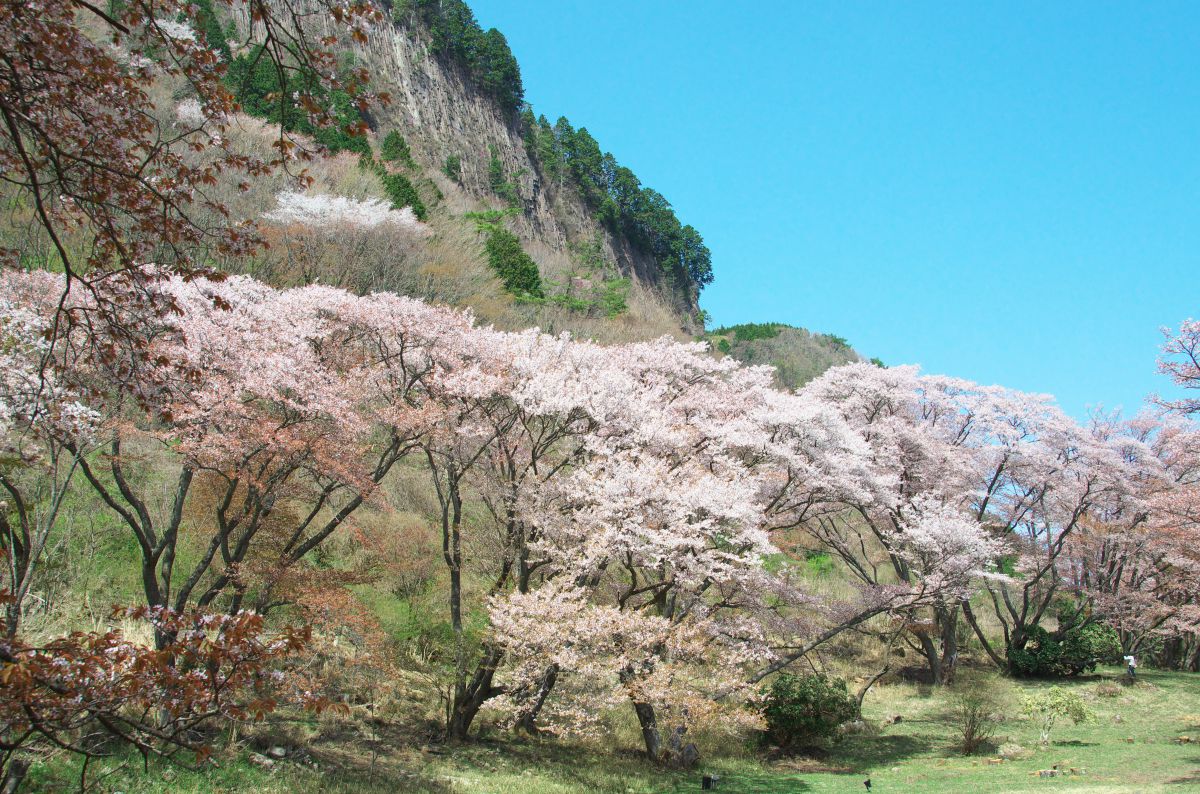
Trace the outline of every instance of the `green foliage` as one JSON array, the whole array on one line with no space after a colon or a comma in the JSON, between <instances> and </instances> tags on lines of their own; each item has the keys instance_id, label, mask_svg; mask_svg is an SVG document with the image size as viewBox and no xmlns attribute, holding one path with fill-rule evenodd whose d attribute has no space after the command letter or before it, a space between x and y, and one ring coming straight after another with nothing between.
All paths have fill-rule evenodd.
<instances>
[{"instance_id":1,"label":"green foliage","mask_svg":"<svg viewBox=\"0 0 1200 794\"><path fill-rule=\"evenodd\" d=\"M600 145L586 128L576 129L562 116L552 128L544 116L534 119L532 108L526 106L521 115L526 149L544 174L561 181L569 175L584 200L596 213L599 220L613 231L620 232L652 255L665 273L685 278L700 288L712 282L711 254L698 231L692 227L681 224L670 204L660 193L642 185L636 175L628 168L620 165L612 154L602 152Z\"/></svg>"},{"instance_id":2,"label":"green foliage","mask_svg":"<svg viewBox=\"0 0 1200 794\"><path fill-rule=\"evenodd\" d=\"M833 345L845 349L850 349L850 345L847 339L838 335L830 334L821 334L820 336Z\"/></svg>"},{"instance_id":3,"label":"green foliage","mask_svg":"<svg viewBox=\"0 0 1200 794\"><path fill-rule=\"evenodd\" d=\"M728 355L732 353L732 347L727 338L722 337L717 340L716 348L722 353Z\"/></svg>"},{"instance_id":4,"label":"green foliage","mask_svg":"<svg viewBox=\"0 0 1200 794\"><path fill-rule=\"evenodd\" d=\"M1092 715L1082 698L1076 691L1053 686L1041 693L1025 697L1022 701L1022 713L1028 718L1037 722L1039 726L1041 744L1049 744L1051 731L1059 718L1069 718L1076 724L1087 722Z\"/></svg>"},{"instance_id":5,"label":"green foliage","mask_svg":"<svg viewBox=\"0 0 1200 794\"><path fill-rule=\"evenodd\" d=\"M461 157L455 153L446 157L442 170L445 175L456 182L461 182L462 170L462 164Z\"/></svg>"},{"instance_id":6,"label":"green foliage","mask_svg":"<svg viewBox=\"0 0 1200 794\"><path fill-rule=\"evenodd\" d=\"M516 114L523 105L523 88L519 66L503 34L494 28L484 31L479 25L472 11L463 0L408 0L393 7L393 20L405 24L413 11L429 30L432 41L432 52L461 66L479 90L493 99L505 113Z\"/></svg>"},{"instance_id":7,"label":"green foliage","mask_svg":"<svg viewBox=\"0 0 1200 794\"><path fill-rule=\"evenodd\" d=\"M503 164L496 149L493 145L488 167L489 185L492 191L510 206L514 207L520 205L521 201L518 189L515 184L508 181Z\"/></svg>"},{"instance_id":8,"label":"green foliage","mask_svg":"<svg viewBox=\"0 0 1200 794\"><path fill-rule=\"evenodd\" d=\"M766 721L768 738L781 747L803 747L835 734L839 726L858 717L856 703L848 694L845 680L820 674L794 675L785 673L777 677L764 692L763 715Z\"/></svg>"},{"instance_id":9,"label":"green foliage","mask_svg":"<svg viewBox=\"0 0 1200 794\"><path fill-rule=\"evenodd\" d=\"M341 90L331 91L324 87L315 73L306 68L288 69L281 77L271 60L264 53L261 44L233 59L224 79L245 112L280 125L286 131L309 135L332 152L347 151L370 154L370 147L365 137L348 130L361 121L358 110L349 94ZM295 93L308 93L320 104L329 108L334 122L332 126L316 127L309 113L290 99Z\"/></svg>"},{"instance_id":10,"label":"green foliage","mask_svg":"<svg viewBox=\"0 0 1200 794\"><path fill-rule=\"evenodd\" d=\"M514 294L538 298L545 298L537 265L521 247L519 239L509 231L501 227L495 227L490 232L485 245L489 264L501 279L506 289Z\"/></svg>"},{"instance_id":11,"label":"green foliage","mask_svg":"<svg viewBox=\"0 0 1200 794\"><path fill-rule=\"evenodd\" d=\"M876 357L869 358L869 362L875 366L882 368L886 368L886 366L880 358Z\"/></svg>"},{"instance_id":12,"label":"green foliage","mask_svg":"<svg viewBox=\"0 0 1200 794\"><path fill-rule=\"evenodd\" d=\"M960 735L959 749L965 755L971 755L985 745L993 736L1003 716L1001 706L1001 702L995 691L981 680L964 681L951 701L951 713L956 727Z\"/></svg>"},{"instance_id":13,"label":"green foliage","mask_svg":"<svg viewBox=\"0 0 1200 794\"><path fill-rule=\"evenodd\" d=\"M733 336L737 342L747 342L762 339L767 339L777 337L781 329L789 326L778 323L745 323L732 326L721 327L710 333L715 336Z\"/></svg>"},{"instance_id":14,"label":"green foliage","mask_svg":"<svg viewBox=\"0 0 1200 794\"><path fill-rule=\"evenodd\" d=\"M631 286L631 280L627 278L615 278L602 281L599 302L606 316L612 318L624 313L628 310L627 299L629 290Z\"/></svg>"},{"instance_id":15,"label":"green foliage","mask_svg":"<svg viewBox=\"0 0 1200 794\"><path fill-rule=\"evenodd\" d=\"M628 310L627 299L632 280L620 276L615 267L605 254L602 234L598 232L592 239L579 243L569 243L569 249L574 257L579 269L569 274L566 282L547 281L547 295L545 302L561 306L570 310L592 316L616 317ZM506 213L517 211L511 207Z\"/></svg>"},{"instance_id":16,"label":"green foliage","mask_svg":"<svg viewBox=\"0 0 1200 794\"><path fill-rule=\"evenodd\" d=\"M374 172L379 178L382 183L384 190L395 209L406 207L411 207L414 214L419 220L426 220L428 216L428 211L417 190L410 180L403 174L390 172L380 163L374 161L368 154L359 160L360 167Z\"/></svg>"},{"instance_id":17,"label":"green foliage","mask_svg":"<svg viewBox=\"0 0 1200 794\"><path fill-rule=\"evenodd\" d=\"M1110 627L1098 624L1089 624L1082 626L1068 626L1052 633L1039 626L1034 626L1027 629L1028 638L1024 648L1012 648L1007 655L1012 673L1019 676L1036 677L1050 677L1073 676L1094 670L1100 662L1111 660L1120 655L1120 644L1118 634Z\"/></svg>"},{"instance_id":18,"label":"green foliage","mask_svg":"<svg viewBox=\"0 0 1200 794\"><path fill-rule=\"evenodd\" d=\"M410 167L414 166L411 150L405 139L396 131L392 130L386 135L381 144L380 157L385 161L399 162Z\"/></svg>"},{"instance_id":19,"label":"green foliage","mask_svg":"<svg viewBox=\"0 0 1200 794\"><path fill-rule=\"evenodd\" d=\"M212 0L193 0L196 11L194 27L201 34L206 45L220 54L223 61L227 63L232 60L232 56L225 30L221 27L220 20L212 4Z\"/></svg>"},{"instance_id":20,"label":"green foliage","mask_svg":"<svg viewBox=\"0 0 1200 794\"><path fill-rule=\"evenodd\" d=\"M829 553L818 550L808 550L805 554L805 565L811 575L821 577L830 575L835 571L835 566L833 558Z\"/></svg>"},{"instance_id":21,"label":"green foliage","mask_svg":"<svg viewBox=\"0 0 1200 794\"><path fill-rule=\"evenodd\" d=\"M502 210L490 210L465 213L463 217L474 222L477 231L488 234L500 227L501 221L505 218L519 214L519 208L510 207Z\"/></svg>"}]
</instances>

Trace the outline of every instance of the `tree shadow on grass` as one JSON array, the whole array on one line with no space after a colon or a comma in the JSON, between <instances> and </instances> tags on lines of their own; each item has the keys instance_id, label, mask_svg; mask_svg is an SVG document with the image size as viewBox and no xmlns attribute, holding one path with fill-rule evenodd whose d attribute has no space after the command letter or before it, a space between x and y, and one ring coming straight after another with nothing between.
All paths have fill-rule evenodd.
<instances>
[{"instance_id":1,"label":"tree shadow on grass","mask_svg":"<svg viewBox=\"0 0 1200 794\"><path fill-rule=\"evenodd\" d=\"M896 735L860 736L848 740L836 746L831 755L833 759L861 770L893 764L898 761L929 752L935 745L933 740L919 735L897 734Z\"/></svg>"},{"instance_id":2,"label":"tree shadow on grass","mask_svg":"<svg viewBox=\"0 0 1200 794\"><path fill-rule=\"evenodd\" d=\"M630 748L607 748L603 750L567 742L519 737L503 739L481 739L449 749L448 756L461 765L479 770L494 766L498 758L503 757L508 774L518 770L537 770L541 778L574 791L600 793L649 786L655 791L682 791L699 790L701 777L711 772L703 763L696 770L684 771L656 765L647 760L641 751ZM718 769L714 772L726 779L724 773ZM773 791L801 790L784 788Z\"/></svg>"},{"instance_id":3,"label":"tree shadow on grass","mask_svg":"<svg viewBox=\"0 0 1200 794\"><path fill-rule=\"evenodd\" d=\"M1187 774L1167 781L1168 785L1182 785L1200 787L1200 767ZM1187 760L1187 763L1200 765L1200 757L1194 757Z\"/></svg>"},{"instance_id":4,"label":"tree shadow on grass","mask_svg":"<svg viewBox=\"0 0 1200 794\"><path fill-rule=\"evenodd\" d=\"M741 794L787 794L811 791L812 787L797 775L765 772L720 774L718 789ZM673 788L666 790L670 792L688 792L700 790L702 775L697 773L684 780L679 780Z\"/></svg>"},{"instance_id":5,"label":"tree shadow on grass","mask_svg":"<svg viewBox=\"0 0 1200 794\"><path fill-rule=\"evenodd\" d=\"M428 776L418 762L397 757L394 749L415 744L412 733L398 726L380 725L369 731L364 731L362 725L348 724L334 729L308 743L306 753L319 764L322 778L336 781L337 786L330 790L371 792L384 791L410 791L428 794L448 794L456 790L447 781Z\"/></svg>"}]
</instances>

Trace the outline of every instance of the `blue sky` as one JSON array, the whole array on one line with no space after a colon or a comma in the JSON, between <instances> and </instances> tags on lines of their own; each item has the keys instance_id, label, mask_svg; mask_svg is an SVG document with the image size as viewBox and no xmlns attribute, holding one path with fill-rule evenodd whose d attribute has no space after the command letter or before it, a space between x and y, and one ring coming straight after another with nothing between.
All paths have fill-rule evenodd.
<instances>
[{"instance_id":1,"label":"blue sky","mask_svg":"<svg viewBox=\"0 0 1200 794\"><path fill-rule=\"evenodd\" d=\"M938 3L614 0L469 0L483 26L504 31L522 67L527 98L538 112L587 127L605 148L671 201L682 220L700 229L713 253L716 280L700 300L718 324L778 320L845 337L863 354L975 380L1054 394L1068 411L1081 417L1092 404L1135 409L1150 390L1170 391L1154 368L1161 327L1200 313L1200 5L1193 3Z\"/></svg>"}]
</instances>

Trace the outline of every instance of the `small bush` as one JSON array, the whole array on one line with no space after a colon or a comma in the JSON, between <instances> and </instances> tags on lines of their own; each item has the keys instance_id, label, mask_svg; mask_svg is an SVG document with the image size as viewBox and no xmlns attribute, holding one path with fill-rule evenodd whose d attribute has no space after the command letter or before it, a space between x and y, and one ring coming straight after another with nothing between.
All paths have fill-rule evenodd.
<instances>
[{"instance_id":1,"label":"small bush","mask_svg":"<svg viewBox=\"0 0 1200 794\"><path fill-rule=\"evenodd\" d=\"M462 163L460 155L449 155L445 160L442 171L445 175L456 182L461 182Z\"/></svg>"},{"instance_id":2,"label":"small bush","mask_svg":"<svg viewBox=\"0 0 1200 794\"><path fill-rule=\"evenodd\" d=\"M521 247L519 239L509 231L500 227L495 227L490 232L485 245L490 266L502 280L507 290L515 294L538 298L545 298L537 265Z\"/></svg>"},{"instance_id":3,"label":"small bush","mask_svg":"<svg viewBox=\"0 0 1200 794\"><path fill-rule=\"evenodd\" d=\"M809 550L805 552L805 564L810 574L814 576L821 577L831 575L835 569L835 564L832 556L827 552L816 550Z\"/></svg>"},{"instance_id":4,"label":"small bush","mask_svg":"<svg viewBox=\"0 0 1200 794\"><path fill-rule=\"evenodd\" d=\"M963 755L971 755L992 738L1002 718L1002 714L999 700L993 691L979 684L970 684L965 686L956 693L952 702L952 712L955 724L961 736L959 748Z\"/></svg>"},{"instance_id":5,"label":"small bush","mask_svg":"<svg viewBox=\"0 0 1200 794\"><path fill-rule=\"evenodd\" d=\"M1122 686L1111 682L1102 682L1095 687L1095 692L1098 697L1113 698L1117 697L1122 694Z\"/></svg>"},{"instance_id":6,"label":"small bush","mask_svg":"<svg viewBox=\"0 0 1200 794\"><path fill-rule=\"evenodd\" d=\"M1091 713L1078 693L1072 690L1063 689L1057 686L1053 686L1042 693L1025 697L1022 703L1022 711L1029 719L1037 721L1039 725L1040 739L1043 745L1049 744L1051 731L1058 719L1064 717L1071 719L1076 724L1088 721L1091 717Z\"/></svg>"},{"instance_id":7,"label":"small bush","mask_svg":"<svg viewBox=\"0 0 1200 794\"><path fill-rule=\"evenodd\" d=\"M822 674L801 675L782 674L766 689L763 713L767 726L768 738L780 747L803 747L835 735L841 725L857 718L857 706L849 694L844 680Z\"/></svg>"},{"instance_id":8,"label":"small bush","mask_svg":"<svg viewBox=\"0 0 1200 794\"><path fill-rule=\"evenodd\" d=\"M382 160L402 163L410 167L414 166L410 147L405 140L397 131L393 130L386 135L381 145L380 155Z\"/></svg>"},{"instance_id":9,"label":"small bush","mask_svg":"<svg viewBox=\"0 0 1200 794\"><path fill-rule=\"evenodd\" d=\"M410 180L402 174L390 173L382 173L381 178L385 191L395 208L411 207L417 218L423 221L427 219L428 212L417 191Z\"/></svg>"}]
</instances>

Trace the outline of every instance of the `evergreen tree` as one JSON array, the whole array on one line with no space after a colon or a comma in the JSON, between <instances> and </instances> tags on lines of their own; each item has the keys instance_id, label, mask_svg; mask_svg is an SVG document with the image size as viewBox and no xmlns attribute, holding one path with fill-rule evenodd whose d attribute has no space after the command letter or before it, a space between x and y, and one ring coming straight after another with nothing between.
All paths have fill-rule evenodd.
<instances>
[{"instance_id":1,"label":"evergreen tree","mask_svg":"<svg viewBox=\"0 0 1200 794\"><path fill-rule=\"evenodd\" d=\"M392 130L385 137L381 145L380 153L381 159L387 161L400 162L411 167L414 165L410 148L405 139L396 131Z\"/></svg>"},{"instance_id":2,"label":"evergreen tree","mask_svg":"<svg viewBox=\"0 0 1200 794\"><path fill-rule=\"evenodd\" d=\"M519 240L514 234L497 225L489 234L485 247L490 265L501 279L507 290L515 294L538 298L543 298L544 294L537 265L522 248Z\"/></svg>"},{"instance_id":3,"label":"evergreen tree","mask_svg":"<svg viewBox=\"0 0 1200 794\"><path fill-rule=\"evenodd\" d=\"M280 125L287 131L311 135L319 143L332 151L351 151L369 155L371 148L363 135L351 134L346 130L360 121L360 114L351 97L344 91L328 91L321 86L317 75L310 70L300 69L283 73L284 84L280 85L280 75L271 59L264 54L260 44L248 52L233 59L224 79L237 98L244 112ZM327 127L316 127L306 111L290 100L291 95L303 89L331 108L335 123Z\"/></svg>"},{"instance_id":4,"label":"evergreen tree","mask_svg":"<svg viewBox=\"0 0 1200 794\"><path fill-rule=\"evenodd\" d=\"M515 113L521 107L523 98L523 87L518 63L512 54L506 39L499 30L492 28L482 35L475 69L480 85L484 92L495 99L503 110Z\"/></svg>"},{"instance_id":5,"label":"evergreen tree","mask_svg":"<svg viewBox=\"0 0 1200 794\"><path fill-rule=\"evenodd\" d=\"M194 0L194 4L197 10L195 27L202 36L206 45L210 48L218 52L226 63L232 60L232 56L225 31L221 27L220 20L212 4L212 0Z\"/></svg>"},{"instance_id":6,"label":"evergreen tree","mask_svg":"<svg viewBox=\"0 0 1200 794\"><path fill-rule=\"evenodd\" d=\"M380 169L380 176L387 194L394 208L411 207L415 216L422 221L427 219L428 212L412 182L402 174L385 172Z\"/></svg>"},{"instance_id":7,"label":"evergreen tree","mask_svg":"<svg viewBox=\"0 0 1200 794\"><path fill-rule=\"evenodd\" d=\"M445 175L456 182L461 182L461 159L459 155L453 154L446 157L442 170Z\"/></svg>"}]
</instances>

